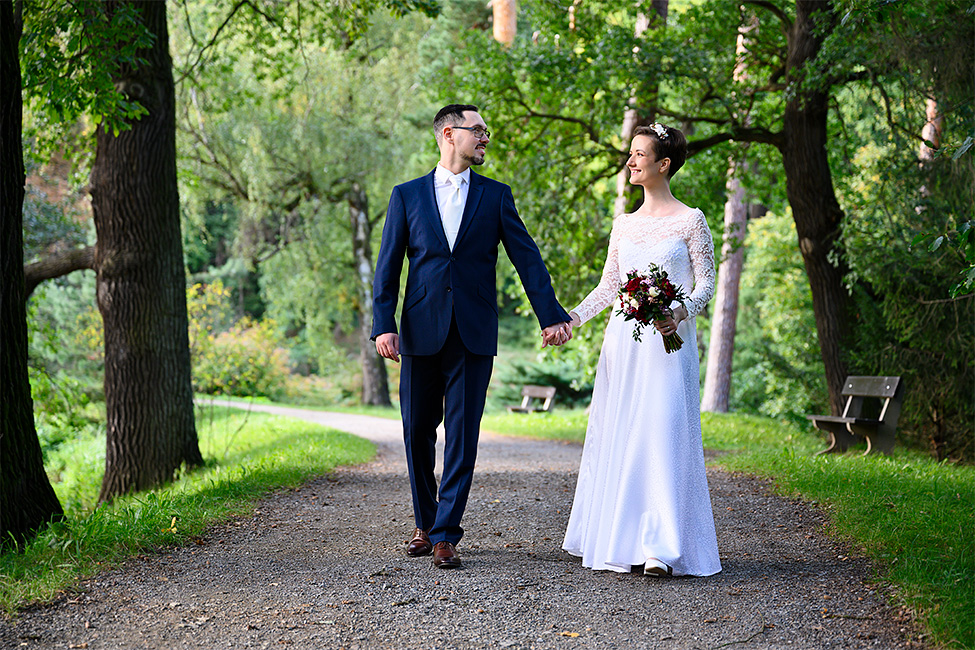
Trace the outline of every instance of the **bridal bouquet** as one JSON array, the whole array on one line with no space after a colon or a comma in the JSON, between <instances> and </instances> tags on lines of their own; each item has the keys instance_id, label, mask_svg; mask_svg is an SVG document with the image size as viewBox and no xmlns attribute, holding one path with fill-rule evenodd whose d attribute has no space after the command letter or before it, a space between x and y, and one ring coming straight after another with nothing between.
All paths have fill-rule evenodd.
<instances>
[{"instance_id":1,"label":"bridal bouquet","mask_svg":"<svg viewBox=\"0 0 975 650\"><path fill-rule=\"evenodd\" d=\"M669 280L666 272L654 264L650 264L645 273L640 273L635 270L628 272L626 281L620 286L619 293L621 308L617 313L623 316L625 320L636 320L637 323L633 331L633 338L640 342L643 327L672 315L671 305L675 300L683 304L686 296L681 287L676 286ZM673 334L663 336L664 346L667 353L677 351L684 342L675 331Z\"/></svg>"}]
</instances>

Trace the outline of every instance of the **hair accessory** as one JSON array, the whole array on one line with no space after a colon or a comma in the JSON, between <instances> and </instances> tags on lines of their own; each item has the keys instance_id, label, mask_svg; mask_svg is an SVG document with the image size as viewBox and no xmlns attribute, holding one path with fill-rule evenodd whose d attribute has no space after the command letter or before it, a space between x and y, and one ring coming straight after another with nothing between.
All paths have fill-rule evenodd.
<instances>
[{"instance_id":1,"label":"hair accessory","mask_svg":"<svg viewBox=\"0 0 975 650\"><path fill-rule=\"evenodd\" d=\"M653 122L655 123L650 124L649 128L654 131L657 136L662 140L667 139L668 135L667 131L667 127L659 123Z\"/></svg>"}]
</instances>

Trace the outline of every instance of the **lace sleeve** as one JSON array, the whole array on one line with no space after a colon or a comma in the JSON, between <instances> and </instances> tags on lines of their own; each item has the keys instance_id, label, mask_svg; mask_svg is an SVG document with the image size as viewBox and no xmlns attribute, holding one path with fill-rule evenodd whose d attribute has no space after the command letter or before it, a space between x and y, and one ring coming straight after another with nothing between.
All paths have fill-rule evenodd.
<instances>
[{"instance_id":1,"label":"lace sleeve","mask_svg":"<svg viewBox=\"0 0 975 650\"><path fill-rule=\"evenodd\" d=\"M612 303L618 294L620 283L618 248L618 235L615 221L610 236L609 249L600 282L573 311L578 315L583 324L591 319Z\"/></svg>"},{"instance_id":2,"label":"lace sleeve","mask_svg":"<svg viewBox=\"0 0 975 650\"><path fill-rule=\"evenodd\" d=\"M696 210L693 215L687 244L694 275L694 288L685 303L689 318L695 317L713 297L715 289L715 265L713 241L712 236L703 212Z\"/></svg>"}]
</instances>

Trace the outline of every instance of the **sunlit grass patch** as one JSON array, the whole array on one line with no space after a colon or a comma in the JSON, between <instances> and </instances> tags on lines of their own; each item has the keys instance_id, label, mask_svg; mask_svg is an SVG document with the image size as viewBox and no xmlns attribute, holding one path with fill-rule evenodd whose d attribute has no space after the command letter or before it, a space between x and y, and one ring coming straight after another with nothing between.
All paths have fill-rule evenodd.
<instances>
[{"instance_id":1,"label":"sunlit grass patch","mask_svg":"<svg viewBox=\"0 0 975 650\"><path fill-rule=\"evenodd\" d=\"M861 454L854 451L843 454L814 455L826 446L824 437L769 420L742 426L742 415L705 415L705 443L737 451L720 457L717 462L728 469L772 478L780 492L820 504L828 513L835 533L875 560L879 577L897 585L897 599L918 613L936 641L975 648L975 628L972 624L972 614L975 610L975 560L975 468L941 463L915 452L898 449L890 456Z\"/></svg>"},{"instance_id":2,"label":"sunlit grass patch","mask_svg":"<svg viewBox=\"0 0 975 650\"><path fill-rule=\"evenodd\" d=\"M549 412L531 413L504 413L486 414L482 420L482 430L512 435L522 435L543 439L566 440L581 443L584 439L588 417L584 409L555 409Z\"/></svg>"}]
</instances>

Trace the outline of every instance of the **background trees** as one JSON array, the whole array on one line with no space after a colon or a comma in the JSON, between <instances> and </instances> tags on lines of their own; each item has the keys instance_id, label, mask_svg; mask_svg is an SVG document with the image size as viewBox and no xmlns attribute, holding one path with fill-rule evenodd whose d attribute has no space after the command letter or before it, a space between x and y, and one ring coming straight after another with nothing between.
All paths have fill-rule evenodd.
<instances>
[{"instance_id":1,"label":"background trees","mask_svg":"<svg viewBox=\"0 0 975 650\"><path fill-rule=\"evenodd\" d=\"M445 3L440 16L429 2L390 3L394 18L367 2L347 3L339 15L329 3L184 2L167 4L175 76L176 160L183 253L175 254L171 187L150 203L170 206L148 222L169 225L150 245L119 243L106 206L99 207L97 233L72 219L56 195L46 201L32 180L26 212L28 284L97 263L121 293L108 307L104 337L108 357L130 344L111 309L129 304L134 317L151 309L138 306L145 295L161 290L131 267L104 266L109 259L159 259L172 314L179 312L174 288L186 289L179 257L196 284L221 280L231 291L219 344L243 345L259 332L288 350L292 370L330 384L329 400L389 403L386 369L369 342L371 256L391 185L430 169L437 157L428 126L433 111L447 100L479 104L495 134L485 172L513 184L521 212L553 271L560 296L569 308L598 280L618 191L615 182L628 143L619 130L626 113L681 126L690 135L693 157L674 181L677 195L706 211L717 235L726 198L729 160L747 156L749 166L735 175L743 201L768 207L768 216L750 219L745 246L729 408L797 419L836 404L837 382L846 372L901 374L909 390L901 426L906 438L942 457L972 457L973 325L971 288L948 293L971 269L972 182L972 25L965 8L949 0L914 3L749 1L656 2L633 8L602 0L560 5L526 0L517 4L517 29L504 46L493 37L492 10L474 0ZM28 169L54 175L51 152L76 163L76 177L86 178L96 129L100 147L90 190L104 187L105 169L157 163L132 154L107 166L110 148L141 136L114 129L152 120L150 102L129 92L135 70L149 70L155 41L140 19L142 4L33 2L23 43L27 112ZM42 284L31 303L35 335L43 322L74 328L73 313L92 313L67 298L81 283L62 279ZM529 349L532 328L515 274L501 264L505 343ZM602 327L582 328L572 346L549 354L540 374L594 367ZM134 198L164 174L110 192ZM155 379L117 380L114 373L104 388L105 396L123 386ZM710 313L700 317L701 353L707 349ZM97 366L101 359L78 354L76 368ZM652 29L642 29L641 16L667 16ZM271 393L296 399L290 381ZM65 356L72 344L30 358ZM84 56L69 56L71 43L87 45ZM48 132L56 144L45 149L34 145ZM572 376L565 385L584 386L589 378ZM98 390L77 397L98 403ZM182 417L191 409L183 388Z\"/></svg>"},{"instance_id":2,"label":"background trees","mask_svg":"<svg viewBox=\"0 0 975 650\"><path fill-rule=\"evenodd\" d=\"M532 25L533 38L518 39L512 48L495 47L472 30L462 37L477 44L470 64L456 68L444 83L488 95L491 115L505 126L503 149L514 159L530 151L533 173L506 158L504 170L521 183L541 218L558 224L556 239L573 242L554 258L592 271L582 286L594 284L605 243L591 234L572 239L577 226L584 233L609 231L602 180L618 169L618 152L626 145L613 134L628 89L654 78L661 90L642 99L642 109L691 132L692 161L675 180L677 191L714 218L722 192L715 185L725 172L715 168L716 152L727 158L727 143L749 143L757 165L745 184L752 198L784 214L783 190L796 226L796 239L811 292L821 365L832 408L839 408L841 379L849 372L871 374L900 365L897 375L917 372L915 364L879 364L875 348L890 343L890 331L879 337L865 324L880 293L853 270L861 262L843 234L863 224L864 213L879 208L889 213L890 203L850 160L850 152L875 147L886 139L901 140L905 164L897 175L909 184L917 180L916 140L925 121L925 105L935 76L953 77L937 82L945 107L949 153L966 139L971 123L971 58L965 65L952 53L950 66L925 45L931 34L946 34L964 56L971 52L972 27L958 4L882 5L854 2L746 2L747 13L731 3L709 2L670 8L668 27L633 36L634 14L626 15L610 4L586 3L571 15L546 3L524 3L522 17ZM953 191L940 191L937 217L943 233L972 211L971 185L949 175ZM748 23L752 11L760 23L749 51L747 80L734 83L737 26ZM947 285L915 262L897 259L903 267L932 278L932 284L914 296L914 310L940 304ZM955 423L951 453L958 454L968 446L960 432L972 421L972 408L958 400L949 419ZM954 306L959 327L937 324L938 332L971 332L970 296ZM836 178L868 180L871 200L853 203ZM896 237L905 251L913 237L874 223L866 228L880 237ZM971 367L971 356L960 340L948 338L954 357ZM908 231L924 232L906 204L898 217ZM937 377L915 377L909 384L916 400ZM890 54L893 50L932 54L922 65ZM971 375L957 367L956 383L971 394ZM970 174L972 157L962 156L951 163ZM742 314L750 328L766 326L752 314ZM959 255L944 256L957 271L965 265ZM920 423L912 432L920 441L930 435ZM903 42L917 34L919 48L906 50ZM568 259L582 241L589 254ZM872 347L876 353L865 356L857 352ZM874 112L867 118L862 101Z\"/></svg>"},{"instance_id":3,"label":"background trees","mask_svg":"<svg viewBox=\"0 0 975 650\"><path fill-rule=\"evenodd\" d=\"M80 129L95 125L95 149L89 187L98 242L93 249L69 249L50 254L26 267L32 285L83 268L96 269L98 306L103 317L107 435L106 467L100 500L109 500L123 492L148 488L168 480L181 465L193 466L202 462L196 439L191 389L182 245L176 177L175 102L165 2L40 2L30 5L22 45L26 67L24 84L33 107L30 132L38 143L42 133L49 148L38 148L38 157L68 146L61 137L80 119L91 120ZM340 13L323 4L311 3L326 19L320 32L350 42L364 30L373 3L348 3ZM29 436L4 436L4 462L34 458ZM4 215L21 213L23 164L10 167L11 191ZM263 20L276 21L270 10L287 11L280 6L263 11L253 3L241 2L231 7L220 29L245 5ZM23 391L5 405L5 414L30 410L30 394ZM388 4L398 14L418 8L434 12L434 5L412 0ZM4 23L4 43L16 48L21 31L12 19ZM4 374L19 378L18 353L4 356ZM25 269L21 267L9 286L23 288ZM82 153L92 140L82 137L72 141ZM12 134L20 119L5 121L4 128ZM5 137L5 145L20 150L20 143ZM23 16L24 3L14 4L16 16ZM19 321L22 309L4 313ZM197 64L216 38L198 52ZM7 242L22 251L19 238ZM369 235L359 235L360 248ZM55 125L47 134L44 125Z\"/></svg>"},{"instance_id":4,"label":"background trees","mask_svg":"<svg viewBox=\"0 0 975 650\"><path fill-rule=\"evenodd\" d=\"M362 403L390 405L385 365L369 339L372 317L371 304L373 229L383 217L390 187L416 166L429 132L424 114L431 110L413 90L417 76L401 62L413 59L423 27L419 16L395 19L379 16L353 43L324 39L317 48L283 41L256 53L247 37L224 39L212 56L227 63L198 68L182 87L183 107L180 122L188 212L195 232L206 233L205 206L218 204L222 213L236 214L237 225L224 244L258 280L260 310L289 330L296 343L296 360L313 370L328 370L330 351L336 350L335 333L350 337L358 351Z\"/></svg>"}]
</instances>

